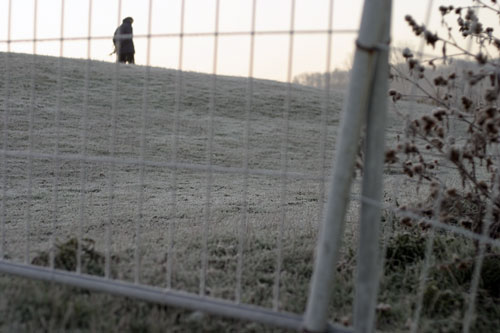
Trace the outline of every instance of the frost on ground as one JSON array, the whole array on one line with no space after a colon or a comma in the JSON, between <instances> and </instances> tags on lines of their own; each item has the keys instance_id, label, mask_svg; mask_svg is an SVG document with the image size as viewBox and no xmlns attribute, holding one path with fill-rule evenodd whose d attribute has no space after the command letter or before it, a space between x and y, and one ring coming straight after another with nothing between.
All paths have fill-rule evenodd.
<instances>
[{"instance_id":1,"label":"frost on ground","mask_svg":"<svg viewBox=\"0 0 500 333\"><path fill-rule=\"evenodd\" d=\"M333 92L325 114L325 91L297 85L291 85L291 98L287 107L287 84L263 80L254 80L249 100L249 79L209 75L156 68L74 60L11 53L2 55L0 70L0 118L2 122L0 146L8 153L0 169L5 178L5 226L5 256L15 261L30 260L49 248L52 241L62 243L74 237L94 239L96 249L105 254L109 246L112 255L122 259L111 267L118 278L131 279L136 265L135 257L140 258L140 279L143 283L164 285L165 281L157 276L158 266L166 270L167 251L172 261L170 269L179 273L187 265L200 266L205 243L216 247L224 243L217 235L229 234L243 239L247 252L261 235L272 238L271 248L277 251L281 229L287 242L304 233L314 234L319 220L324 183L319 179L329 173L342 101L342 93ZM208 257L207 275L213 264ZM238 242L224 246L239 248ZM199 245L186 249L186 243ZM249 176L245 175L247 163Z\"/></svg>"},{"instance_id":2,"label":"frost on ground","mask_svg":"<svg viewBox=\"0 0 500 333\"><path fill-rule=\"evenodd\" d=\"M250 95L248 78L227 77L155 68L5 53L0 64L0 196L2 200L0 226L3 256L9 261L48 265L53 243L55 267L75 271L79 237L82 241L82 272L103 276L108 265L112 278L233 300L303 314L307 296L317 230L330 172L344 91L331 91L327 106L324 91L292 84L288 100L288 84L263 80L253 80ZM271 328L207 316L74 288L0 275L0 327L8 331L164 331L205 331L278 332ZM388 208L382 218L387 256L377 311L377 329L390 332L407 330L414 309L418 274L424 256L425 234L401 225ZM444 263L432 268L424 299L426 310L423 331L456 330L464 313L455 310L457 302L463 304L469 283L465 277L459 284L453 275L438 274L437 268L455 269L449 258L468 258L474 246L464 238L440 233L435 242ZM359 200L353 200L348 211L343 255L338 265L330 312L334 321L351 325L359 209ZM400 169L386 166L384 181L384 204L414 204L427 196L423 187L417 193L418 181L406 178ZM399 108L391 107L386 134L387 146L394 147L403 138L405 119L413 119L433 107L425 104L401 102ZM484 287L478 309L477 332L485 332L498 327L498 289ZM443 165L440 171L445 182L457 182L456 171ZM359 197L359 171L352 194ZM473 262L463 261L470 273ZM499 263L496 256L490 267ZM462 129L457 127L457 141Z\"/></svg>"}]
</instances>

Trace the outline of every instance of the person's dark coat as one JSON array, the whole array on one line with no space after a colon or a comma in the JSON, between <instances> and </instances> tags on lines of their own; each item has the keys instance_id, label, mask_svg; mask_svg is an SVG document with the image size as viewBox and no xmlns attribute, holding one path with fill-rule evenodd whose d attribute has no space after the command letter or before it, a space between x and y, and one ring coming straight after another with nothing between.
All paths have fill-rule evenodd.
<instances>
[{"instance_id":1,"label":"person's dark coat","mask_svg":"<svg viewBox=\"0 0 500 333\"><path fill-rule=\"evenodd\" d=\"M114 45L115 45L118 56L128 54L135 54L135 50L132 38L133 31L132 26L133 18L128 17L123 19L122 23L116 30L114 34L113 41Z\"/></svg>"}]
</instances>

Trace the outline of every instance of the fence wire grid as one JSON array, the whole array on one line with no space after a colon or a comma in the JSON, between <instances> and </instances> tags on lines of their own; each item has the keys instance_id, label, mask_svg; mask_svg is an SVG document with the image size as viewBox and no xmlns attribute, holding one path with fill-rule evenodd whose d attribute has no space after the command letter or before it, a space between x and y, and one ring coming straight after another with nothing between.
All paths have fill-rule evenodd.
<instances>
[{"instance_id":1,"label":"fence wire grid","mask_svg":"<svg viewBox=\"0 0 500 333\"><path fill-rule=\"evenodd\" d=\"M60 1L60 36L37 38L39 1L34 0L33 38L12 39L11 0L8 1L7 39L0 41L6 48L1 66L2 132L1 157L0 272L45 280L295 330L303 330L316 241L324 215L328 184L335 180L330 176L345 90L329 86L335 49L333 35L358 35L358 29L333 29L334 0L330 0L325 30L295 30L296 1L290 0L289 27L285 30L258 30L255 25L260 2L251 0L251 25L247 31L219 31L221 0L215 0L214 32L185 32L186 0L181 0L179 32L155 34L152 28L154 2L149 0L147 34L134 36L134 40L146 40L146 66L104 63L91 60L93 40L111 40L113 36L93 36L93 0L88 0L88 36L65 38L65 0ZM415 298L406 329L413 332L424 330L431 320L425 309L440 300L429 301L429 282L436 267L454 259L435 256L442 238L452 236L470 248L477 247L470 284L461 301L461 329L465 332L473 329L484 261L489 247L499 250L500 241L491 237L484 226L482 234L439 220L443 197L440 190L429 217L405 207L424 195L419 182L405 177L401 170L386 168L383 175L384 197L381 201L362 195L361 181L367 172L358 173L349 195L343 248L337 270L357 260L346 248L356 249L359 235L360 206L366 205L383 211L380 257L374 276L380 276L379 299L375 304L377 327L390 317L391 308L382 297L391 282L385 271L395 238L408 234L399 222L412 219L429 228L418 246L424 260L415 275ZM294 42L297 36L322 36L326 44L324 88L320 89L293 84ZM286 83L255 79L255 39L266 36L287 37ZM241 78L218 75L221 37L247 37L249 42L247 77ZM211 41L212 63L210 75L186 71L183 62L185 41L190 38L206 38ZM328 302L330 323L324 330L335 332L361 331L371 320L358 327L351 314L355 295L351 292L349 301ZM171 69L151 67L153 39L173 39L178 41L177 68ZM426 105L409 101L405 110L391 106L386 133L387 142L405 135L403 126L395 126L421 112ZM65 43L86 41L86 60L65 59ZM38 56L38 45L51 42L59 43L59 57ZM11 49L13 44L32 43L32 55L13 53ZM445 166L441 169L447 182L458 183L456 174ZM488 203L484 224L489 227L493 218L493 202ZM118 0L117 26L122 22L122 0ZM434 1L428 1L427 24ZM365 288L351 282L352 289ZM424 55L423 42L417 54Z\"/></svg>"}]
</instances>

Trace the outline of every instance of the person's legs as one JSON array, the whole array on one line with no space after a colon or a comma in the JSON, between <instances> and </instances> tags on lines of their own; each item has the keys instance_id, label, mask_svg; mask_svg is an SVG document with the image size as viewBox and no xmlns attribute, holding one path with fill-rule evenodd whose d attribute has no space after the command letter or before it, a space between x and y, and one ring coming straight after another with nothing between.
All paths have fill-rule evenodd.
<instances>
[{"instance_id":1,"label":"person's legs","mask_svg":"<svg viewBox=\"0 0 500 333\"><path fill-rule=\"evenodd\" d=\"M127 54L127 62L130 64L135 64L135 58L133 53L129 53L131 54Z\"/></svg>"},{"instance_id":2,"label":"person's legs","mask_svg":"<svg viewBox=\"0 0 500 333\"><path fill-rule=\"evenodd\" d=\"M123 54L119 53L117 55L117 61L121 63L126 63L127 59L127 54Z\"/></svg>"},{"instance_id":3,"label":"person's legs","mask_svg":"<svg viewBox=\"0 0 500 333\"><path fill-rule=\"evenodd\" d=\"M125 53L123 54L118 54L117 59L118 62L123 63L135 64L135 60L134 55L133 53Z\"/></svg>"}]
</instances>

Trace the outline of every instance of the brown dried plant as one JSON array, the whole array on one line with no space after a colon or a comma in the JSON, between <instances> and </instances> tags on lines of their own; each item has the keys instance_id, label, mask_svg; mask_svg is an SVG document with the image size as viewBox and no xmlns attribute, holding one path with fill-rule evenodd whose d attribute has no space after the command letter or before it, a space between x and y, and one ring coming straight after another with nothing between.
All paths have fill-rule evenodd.
<instances>
[{"instance_id":1,"label":"brown dried plant","mask_svg":"<svg viewBox=\"0 0 500 333\"><path fill-rule=\"evenodd\" d=\"M430 186L430 194L426 204L420 203L417 208L419 215L438 219L444 223L460 225L477 233L482 233L488 205L492 203L492 217L488 232L489 236L495 239L500 238L500 180L498 175L500 162L500 109L497 104L500 86L500 39L495 36L493 27L486 27L476 13L476 9L491 11L500 16L500 8L496 3L474 0L471 6L465 7L444 6L438 7L447 36L441 36L431 31L408 15L404 18L415 34L433 48L441 48L442 56L428 59L420 59L407 47L401 53L408 67L408 71L402 71L400 66L391 66L391 79L409 81L434 108L416 119L407 120L404 138L398 137L397 145L386 152L386 164L400 167L407 176ZM458 175L461 185L452 188L443 178L440 171L451 168ZM469 62L468 69L454 70L450 65L465 57L474 61L474 65ZM432 202L436 201L438 189L442 190L440 216L433 216ZM406 97L405 93L392 89L389 94L396 106ZM473 53L460 44L473 42L477 51ZM457 26L449 25L449 19L455 19ZM410 219L405 219L405 223L417 223ZM449 53L450 49L459 53Z\"/></svg>"}]
</instances>

